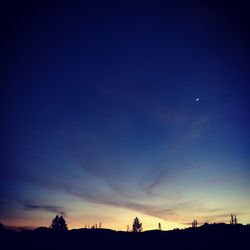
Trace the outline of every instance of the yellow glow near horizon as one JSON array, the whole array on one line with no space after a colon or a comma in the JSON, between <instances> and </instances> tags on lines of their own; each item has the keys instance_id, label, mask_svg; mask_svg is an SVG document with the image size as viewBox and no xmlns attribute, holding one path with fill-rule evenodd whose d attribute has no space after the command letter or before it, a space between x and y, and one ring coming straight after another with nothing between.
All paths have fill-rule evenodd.
<instances>
[{"instance_id":1,"label":"yellow glow near horizon","mask_svg":"<svg viewBox=\"0 0 250 250\"><path fill-rule=\"evenodd\" d=\"M231 210L232 209L213 212L206 209L196 208L193 210L189 210L184 208L178 209L172 214L163 214L164 219L127 208L115 207L102 204L95 204L76 199L71 197L71 198L59 205L65 208L67 212L66 221L69 229L89 227L101 223L103 228L107 228L117 230L126 231L128 224L130 229L132 228L133 218L138 217L142 223L143 230L151 230L158 229L158 224L161 223L162 230L170 230L176 228L181 228L179 229L190 227L193 219L198 219L198 225L201 225L206 222L211 223L217 223L222 222L229 223ZM47 227L50 226L52 220L56 214L47 211L39 210L24 210L20 211L19 216L4 218L0 218L0 222L8 226L25 227L34 227L32 228L43 226ZM238 222L244 224L249 224L250 220L250 212L247 208L248 203L245 204L245 209L231 211L237 215ZM211 203L211 207L216 207L216 204Z\"/></svg>"},{"instance_id":2,"label":"yellow glow near horizon","mask_svg":"<svg viewBox=\"0 0 250 250\"><path fill-rule=\"evenodd\" d=\"M106 228L119 231L126 231L128 224L131 231L132 227L133 219L137 216L142 223L143 231L149 230L153 230L158 229L158 224L161 223L162 230L171 230L177 228L181 228L179 229L190 227L192 220L190 220L190 224L182 223L175 222L174 220L169 221L140 213L119 208L116 214L112 216L108 217L107 215L103 216L93 215L71 216L67 216L66 221L69 229L85 228L85 225L90 227L97 224L99 226L100 221L102 224L102 228ZM23 227L34 228L42 226L48 227L53 219L54 215L48 215L48 212L39 216L34 216L34 215L30 217L26 216L23 218L1 219L1 223L8 226ZM250 215L243 215L241 216L237 216L239 223L245 224L249 224L250 219ZM229 223L229 217L224 220L219 218L209 222L211 223L217 223L222 222ZM198 220L199 225L204 223ZM187 222L191 218L186 218ZM185 218L182 218L184 222Z\"/></svg>"}]
</instances>

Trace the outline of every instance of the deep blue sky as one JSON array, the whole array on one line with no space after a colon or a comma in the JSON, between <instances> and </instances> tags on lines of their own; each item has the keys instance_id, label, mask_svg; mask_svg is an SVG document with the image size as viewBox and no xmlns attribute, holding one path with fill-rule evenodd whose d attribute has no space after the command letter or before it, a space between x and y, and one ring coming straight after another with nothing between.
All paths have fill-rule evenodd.
<instances>
[{"instance_id":1,"label":"deep blue sky","mask_svg":"<svg viewBox=\"0 0 250 250\"><path fill-rule=\"evenodd\" d=\"M1 77L1 175L0 220L7 224L36 226L49 221L55 212L63 211L73 227L80 227L79 220L83 223L94 223L98 220L104 221L108 227L125 229L127 222L119 221L114 214L123 213L126 220L137 214L144 216L146 227L150 228L160 220L184 225L196 216L200 222L211 221L227 221L227 215L235 211L244 224L250 220L250 205L248 196L250 191L249 90L250 73L249 68L249 21L246 4L242 1L233 3L205 1L114 1L79 1L68 3L62 1L46 3L41 1L19 2L13 1L2 10L4 29L1 44L1 59L3 73Z\"/></svg>"}]
</instances>

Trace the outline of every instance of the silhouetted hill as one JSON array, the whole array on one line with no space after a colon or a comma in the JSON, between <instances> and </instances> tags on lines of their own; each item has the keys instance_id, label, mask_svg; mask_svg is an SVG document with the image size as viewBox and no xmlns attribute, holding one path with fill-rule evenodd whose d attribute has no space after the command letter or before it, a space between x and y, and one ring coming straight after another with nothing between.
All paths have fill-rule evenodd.
<instances>
[{"instance_id":1,"label":"silhouetted hill","mask_svg":"<svg viewBox=\"0 0 250 250\"><path fill-rule=\"evenodd\" d=\"M119 232L107 229L76 229L65 231L54 231L48 228L41 227L34 230L25 230L18 232L1 227L0 234L1 249L87 249L85 248L95 249L155 249L159 248L164 249L242 249L249 244L250 234L250 226L219 224L208 225L209 224L195 228L190 228L183 230L162 231L156 230L146 231L141 233Z\"/></svg>"}]
</instances>

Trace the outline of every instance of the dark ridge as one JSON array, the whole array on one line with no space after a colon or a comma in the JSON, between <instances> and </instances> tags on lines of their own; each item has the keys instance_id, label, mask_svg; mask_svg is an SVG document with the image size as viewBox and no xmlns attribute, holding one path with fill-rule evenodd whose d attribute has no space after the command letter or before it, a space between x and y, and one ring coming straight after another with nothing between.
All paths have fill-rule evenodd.
<instances>
[{"instance_id":1,"label":"dark ridge","mask_svg":"<svg viewBox=\"0 0 250 250\"><path fill-rule=\"evenodd\" d=\"M108 229L75 229L64 231L56 231L49 228L43 227L36 228L35 230L24 230L20 232L8 229L2 224L0 228L0 235L1 249L76 249L84 249L88 248L93 249L155 249L159 248L164 249L242 249L249 244L250 232L250 225L243 225L239 224L235 225L223 224L206 224L199 227L168 231L152 230L138 233L115 231Z\"/></svg>"}]
</instances>

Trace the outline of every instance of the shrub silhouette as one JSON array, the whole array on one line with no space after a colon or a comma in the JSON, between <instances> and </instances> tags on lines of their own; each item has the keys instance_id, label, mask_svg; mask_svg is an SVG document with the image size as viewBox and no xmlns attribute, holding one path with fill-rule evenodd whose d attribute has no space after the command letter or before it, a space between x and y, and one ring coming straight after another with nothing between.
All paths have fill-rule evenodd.
<instances>
[{"instance_id":1,"label":"shrub silhouette","mask_svg":"<svg viewBox=\"0 0 250 250\"><path fill-rule=\"evenodd\" d=\"M64 231L68 229L67 226L65 219L64 220L63 216L60 216L56 215L56 216L52 221L50 228L57 231Z\"/></svg>"},{"instance_id":2,"label":"shrub silhouette","mask_svg":"<svg viewBox=\"0 0 250 250\"><path fill-rule=\"evenodd\" d=\"M133 228L132 231L135 232L141 232L142 230L142 224L138 218L136 217L134 220L133 224Z\"/></svg>"}]
</instances>

